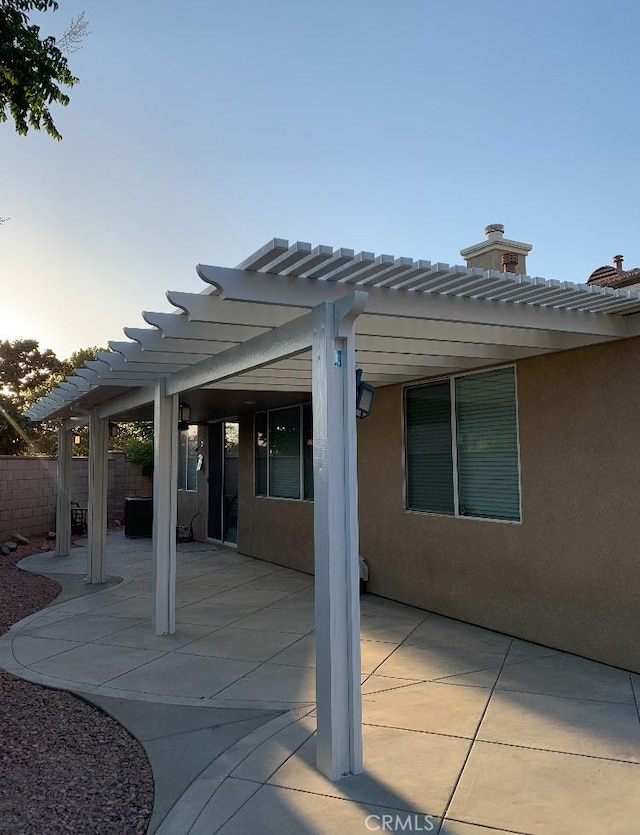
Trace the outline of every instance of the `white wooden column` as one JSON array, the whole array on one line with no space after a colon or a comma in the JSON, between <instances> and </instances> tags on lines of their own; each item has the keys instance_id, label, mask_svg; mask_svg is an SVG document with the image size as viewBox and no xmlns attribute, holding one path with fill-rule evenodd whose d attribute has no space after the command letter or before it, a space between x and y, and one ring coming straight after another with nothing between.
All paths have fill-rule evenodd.
<instances>
[{"instance_id":1,"label":"white wooden column","mask_svg":"<svg viewBox=\"0 0 640 835\"><path fill-rule=\"evenodd\" d=\"M177 509L178 404L178 395L166 395L166 381L163 377L156 384L154 406L154 466L153 489L153 519L152 626L155 635L175 634L176 537Z\"/></svg>"},{"instance_id":2,"label":"white wooden column","mask_svg":"<svg viewBox=\"0 0 640 835\"><path fill-rule=\"evenodd\" d=\"M57 481L56 524L56 555L61 556L69 556L71 547L71 498L70 493L72 446L72 433L62 423L58 430Z\"/></svg>"},{"instance_id":3,"label":"white wooden column","mask_svg":"<svg viewBox=\"0 0 640 835\"><path fill-rule=\"evenodd\" d=\"M317 766L331 780L362 772L362 716L360 670L360 625L356 426L355 407L355 334L353 320L347 322L340 314L352 304L352 298L346 308L340 303L326 303L317 309L318 323L313 335L313 383L315 587L317 727Z\"/></svg>"},{"instance_id":4,"label":"white wooden column","mask_svg":"<svg viewBox=\"0 0 640 835\"><path fill-rule=\"evenodd\" d=\"M93 584L105 583L106 577L105 555L106 547L108 470L108 420L99 417L96 411L91 411L89 425L89 439L88 532L88 563L87 582Z\"/></svg>"}]
</instances>

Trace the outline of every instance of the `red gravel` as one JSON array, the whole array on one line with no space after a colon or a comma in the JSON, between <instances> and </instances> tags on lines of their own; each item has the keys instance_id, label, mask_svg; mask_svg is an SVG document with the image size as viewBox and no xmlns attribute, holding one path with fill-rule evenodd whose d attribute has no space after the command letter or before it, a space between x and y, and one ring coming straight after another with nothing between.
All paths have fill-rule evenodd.
<instances>
[{"instance_id":1,"label":"red gravel","mask_svg":"<svg viewBox=\"0 0 640 835\"><path fill-rule=\"evenodd\" d=\"M14 553L7 555L0 554L0 634L6 632L12 624L43 608L57 597L61 590L60 584L48 578L20 570L14 565L26 556L36 553L52 550L56 545L51 541L39 536L26 545L19 546Z\"/></svg>"},{"instance_id":2,"label":"red gravel","mask_svg":"<svg viewBox=\"0 0 640 835\"><path fill-rule=\"evenodd\" d=\"M54 690L19 679L0 669L0 832L15 835L56 835L66 833L77 835L143 835L147 830L153 807L153 780L151 770L142 746L117 722L94 706L65 691ZM8 556L0 555L0 635L11 625L51 602L60 593L60 586L48 578L19 570L14 565L26 555L52 549L53 543L39 536Z\"/></svg>"}]
</instances>

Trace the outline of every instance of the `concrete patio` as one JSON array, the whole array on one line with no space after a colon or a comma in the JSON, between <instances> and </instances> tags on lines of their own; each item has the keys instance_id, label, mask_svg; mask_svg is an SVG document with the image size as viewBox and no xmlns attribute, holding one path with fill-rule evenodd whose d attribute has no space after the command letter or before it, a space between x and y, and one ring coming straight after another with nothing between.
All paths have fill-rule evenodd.
<instances>
[{"instance_id":1,"label":"concrete patio","mask_svg":"<svg viewBox=\"0 0 640 835\"><path fill-rule=\"evenodd\" d=\"M65 590L54 604L14 626L0 641L0 665L23 678L78 693L114 715L142 741L154 769L156 802L150 831L165 835L264 832L289 834L388 831L440 832L444 835L488 835L501 832L554 835L635 832L640 815L640 676L372 596L362 598L362 659L365 774L332 784L316 771L314 752L314 578L209 544L192 543L178 546L177 634L156 638L150 628L150 540L127 540L119 532L108 533L108 574L115 578L97 590L84 584L86 548L76 548L68 558L45 554L26 558L21 566L57 578Z\"/></svg>"}]
</instances>

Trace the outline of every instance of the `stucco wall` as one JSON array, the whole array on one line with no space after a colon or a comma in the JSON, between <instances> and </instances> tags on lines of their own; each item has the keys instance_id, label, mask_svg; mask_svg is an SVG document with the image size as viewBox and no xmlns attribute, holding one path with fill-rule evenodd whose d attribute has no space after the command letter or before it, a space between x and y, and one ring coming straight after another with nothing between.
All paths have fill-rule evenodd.
<instances>
[{"instance_id":1,"label":"stucco wall","mask_svg":"<svg viewBox=\"0 0 640 835\"><path fill-rule=\"evenodd\" d=\"M525 360L517 364L523 519L521 525L405 512L403 508L402 387L379 389L373 414L359 424L360 533L362 552L370 564L370 590L388 597L588 657L640 671L640 644L636 638L640 615L640 535L638 519L640 484L638 418L640 414L640 338Z\"/></svg>"},{"instance_id":2,"label":"stucco wall","mask_svg":"<svg viewBox=\"0 0 640 835\"><path fill-rule=\"evenodd\" d=\"M515 254L519 257L517 264L509 264L509 271L518 274L526 274L526 254L518 253L506 246L504 248L492 249L488 251L467 259L467 268L479 268L486 271L490 270L503 271L502 257L506 254Z\"/></svg>"},{"instance_id":3,"label":"stucco wall","mask_svg":"<svg viewBox=\"0 0 640 835\"><path fill-rule=\"evenodd\" d=\"M193 534L195 539L199 541L205 541L205 530L204 515L205 507L199 491L194 491L178 490L177 499L177 524L183 526L189 526L192 520Z\"/></svg>"},{"instance_id":4,"label":"stucco wall","mask_svg":"<svg viewBox=\"0 0 640 835\"><path fill-rule=\"evenodd\" d=\"M238 549L240 553L257 557L309 573L313 571L313 502L259 497L254 497L253 471L253 416L243 416L240 421L239 436L239 494L238 517Z\"/></svg>"}]
</instances>

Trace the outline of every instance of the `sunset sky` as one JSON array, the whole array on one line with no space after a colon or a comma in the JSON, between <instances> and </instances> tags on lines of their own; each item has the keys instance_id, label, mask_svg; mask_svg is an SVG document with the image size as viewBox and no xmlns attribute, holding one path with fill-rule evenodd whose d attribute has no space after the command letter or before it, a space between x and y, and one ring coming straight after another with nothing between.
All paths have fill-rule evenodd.
<instances>
[{"instance_id":1,"label":"sunset sky","mask_svg":"<svg viewBox=\"0 0 640 835\"><path fill-rule=\"evenodd\" d=\"M200 291L196 262L233 266L272 237L461 264L460 249L481 240L486 223L503 222L506 236L534 244L527 264L530 274L580 283L620 251L627 267L640 266L640 117L638 113L640 4L631 0L394 0L232 0L109 0L61 0L59 11L42 16L42 33L61 34L72 17L84 10L91 29L82 49L68 59L80 81L67 108L53 112L62 143L43 134L15 135L12 120L0 125L0 215L11 219L0 227L0 339L34 338L64 357L80 347L121 339L124 325L142 326L141 311L170 309L163 296L168 289Z\"/></svg>"}]
</instances>

